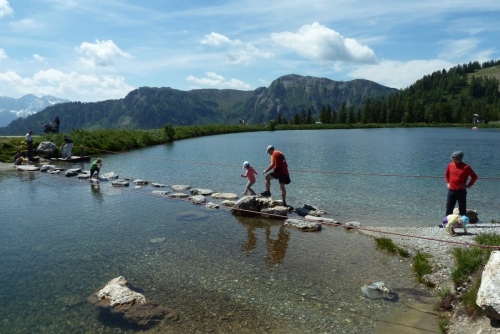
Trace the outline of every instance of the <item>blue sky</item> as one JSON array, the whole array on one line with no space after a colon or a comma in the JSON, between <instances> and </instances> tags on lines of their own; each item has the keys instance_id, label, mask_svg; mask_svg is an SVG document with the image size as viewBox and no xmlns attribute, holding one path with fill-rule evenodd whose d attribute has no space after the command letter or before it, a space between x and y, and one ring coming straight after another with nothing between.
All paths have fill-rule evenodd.
<instances>
[{"instance_id":1,"label":"blue sky","mask_svg":"<svg viewBox=\"0 0 500 334\"><path fill-rule=\"evenodd\" d=\"M390 87L405 88L426 74L473 61L495 60L500 58L500 0L421 0L417 1L399 0L272 0L231 1L219 0L12 0L0 0L0 96L19 97L26 94L51 95L75 101L97 101L122 98L130 91L141 86L166 87L182 90L201 88L252 90L258 87L267 87L280 76L294 74L347 81L360 78L371 80Z\"/></svg>"}]
</instances>

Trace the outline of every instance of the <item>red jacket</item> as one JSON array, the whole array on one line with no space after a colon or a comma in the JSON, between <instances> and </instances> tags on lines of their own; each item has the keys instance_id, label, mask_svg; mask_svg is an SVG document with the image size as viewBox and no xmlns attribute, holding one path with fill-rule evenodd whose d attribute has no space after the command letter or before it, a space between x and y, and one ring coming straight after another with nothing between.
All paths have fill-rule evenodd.
<instances>
[{"instance_id":1,"label":"red jacket","mask_svg":"<svg viewBox=\"0 0 500 334\"><path fill-rule=\"evenodd\" d=\"M456 190L465 189L467 186L470 187L475 183L478 178L477 174L473 170L470 166L463 162L459 162L457 163L451 162L448 166L445 173L446 182L449 184L449 190ZM468 184L467 183L469 177L471 178Z\"/></svg>"}]
</instances>

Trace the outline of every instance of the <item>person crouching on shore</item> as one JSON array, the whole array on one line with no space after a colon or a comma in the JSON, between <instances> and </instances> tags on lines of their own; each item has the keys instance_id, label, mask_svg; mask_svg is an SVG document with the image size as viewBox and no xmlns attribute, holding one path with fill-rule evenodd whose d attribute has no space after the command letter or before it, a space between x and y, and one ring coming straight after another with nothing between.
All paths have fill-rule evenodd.
<instances>
[{"instance_id":1,"label":"person crouching on shore","mask_svg":"<svg viewBox=\"0 0 500 334\"><path fill-rule=\"evenodd\" d=\"M464 234L467 234L467 226L469 222L469 218L465 215L461 216L456 214L452 214L447 216L443 219L443 224L446 223L445 228L448 234L452 236L456 236L455 228L463 228L464 232Z\"/></svg>"}]
</instances>

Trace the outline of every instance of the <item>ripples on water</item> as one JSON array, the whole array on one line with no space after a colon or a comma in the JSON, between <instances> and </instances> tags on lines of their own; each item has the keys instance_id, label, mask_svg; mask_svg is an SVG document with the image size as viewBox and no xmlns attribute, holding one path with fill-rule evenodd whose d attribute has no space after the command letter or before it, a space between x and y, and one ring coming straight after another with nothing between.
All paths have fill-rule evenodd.
<instances>
[{"instance_id":1,"label":"ripples on water","mask_svg":"<svg viewBox=\"0 0 500 334\"><path fill-rule=\"evenodd\" d=\"M103 181L98 189L84 181L39 173L0 173L2 211L0 253L0 333L121 333L135 330L99 316L86 300L89 295L114 277L121 275L138 287L153 301L170 307L180 312L180 321L162 327L162 332L307 333L339 332L354 333L372 333L377 319L391 313L401 303L417 298L408 288L416 287L409 262L375 252L372 240L341 228L326 228L318 233L305 233L283 228L280 221L234 216L225 209L211 210L185 202L150 195L153 187L118 189ZM451 151L462 149L479 175L497 176L498 158L489 151L499 148L490 139L499 132L489 133L489 140L459 129L463 143L457 148L448 140L454 132L424 129L404 140L404 129L381 130L383 137L372 131L328 131L257 133L200 138L104 158L103 172L114 171L123 177L129 176L167 184L189 184L196 187L239 193L244 189L241 163L247 159L261 172L268 164L265 148L270 142L286 153L292 171L292 183L288 188L291 205L306 202L328 209L334 218L350 218L364 222L432 225L441 214L445 192L442 179L397 178L328 173L348 172L420 175L442 175ZM383 300L370 301L362 296L360 287L371 280L384 281L399 294L400 299L394 303ZM494 181L480 182L469 193L470 202L486 206L499 204L493 195ZM259 191L263 179L261 174L254 189ZM277 185L273 184L273 196L277 195Z\"/></svg>"}]
</instances>

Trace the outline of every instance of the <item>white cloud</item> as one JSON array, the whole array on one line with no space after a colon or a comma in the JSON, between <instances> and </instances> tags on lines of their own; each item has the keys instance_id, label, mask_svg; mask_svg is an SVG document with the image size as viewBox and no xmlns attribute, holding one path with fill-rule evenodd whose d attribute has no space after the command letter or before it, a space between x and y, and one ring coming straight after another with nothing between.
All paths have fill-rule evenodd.
<instances>
[{"instance_id":1,"label":"white cloud","mask_svg":"<svg viewBox=\"0 0 500 334\"><path fill-rule=\"evenodd\" d=\"M123 51L111 40L96 40L96 43L83 42L80 46L76 48L77 52L84 54L84 57L79 58L80 61L87 66L92 67L109 67L113 65L116 59L121 58L131 58L132 56L127 53Z\"/></svg>"},{"instance_id":2,"label":"white cloud","mask_svg":"<svg viewBox=\"0 0 500 334\"><path fill-rule=\"evenodd\" d=\"M205 77L201 78L197 78L191 75L186 78L186 80L200 86L205 87L214 87L220 89L231 89L246 90L250 90L253 88L248 84L247 84L242 81L235 79L228 80L222 76L216 73L212 72L206 72Z\"/></svg>"},{"instance_id":3,"label":"white cloud","mask_svg":"<svg viewBox=\"0 0 500 334\"><path fill-rule=\"evenodd\" d=\"M273 54L269 52L264 52L258 49L257 47L250 43L244 43L238 39L234 40L213 31L210 35L205 35L199 44L217 47L226 47L226 53L225 55L228 62L234 64L243 64L248 65L255 62L257 58L264 58L268 59L273 57Z\"/></svg>"},{"instance_id":4,"label":"white cloud","mask_svg":"<svg viewBox=\"0 0 500 334\"><path fill-rule=\"evenodd\" d=\"M213 32L211 34L207 35L205 35L203 39L199 42L203 45L218 46L220 46L226 44L237 44L241 42L237 40L235 41L234 41L223 35Z\"/></svg>"},{"instance_id":5,"label":"white cloud","mask_svg":"<svg viewBox=\"0 0 500 334\"><path fill-rule=\"evenodd\" d=\"M64 97L71 100L90 101L103 100L113 98L122 98L135 87L126 84L123 77L107 75L103 76L87 75L78 73L74 71L70 72L64 72L53 69L43 71L39 71L30 78L21 76L17 73L12 71L0 72L0 87L11 87L14 91L5 92L0 88L0 95L10 96L30 94L34 94L39 96L46 95L51 95L60 97Z\"/></svg>"},{"instance_id":6,"label":"white cloud","mask_svg":"<svg viewBox=\"0 0 500 334\"><path fill-rule=\"evenodd\" d=\"M471 60L480 62L488 61L496 58L497 50L493 48L483 49L480 48L481 40L478 38L471 38L473 37L457 40L445 41L441 43L442 45L441 49L443 50L437 55L441 59L445 59L451 62L458 63L471 61Z\"/></svg>"},{"instance_id":7,"label":"white cloud","mask_svg":"<svg viewBox=\"0 0 500 334\"><path fill-rule=\"evenodd\" d=\"M0 60L7 59L8 59L8 57L6 53L5 54L5 50L0 48Z\"/></svg>"},{"instance_id":8,"label":"white cloud","mask_svg":"<svg viewBox=\"0 0 500 334\"><path fill-rule=\"evenodd\" d=\"M385 86L402 89L406 88L424 76L443 69L448 69L456 65L447 61L438 59L431 60L413 60L405 62L397 61L382 61L378 64L374 65L363 65L348 73L348 75L354 79L365 79L373 81Z\"/></svg>"},{"instance_id":9,"label":"white cloud","mask_svg":"<svg viewBox=\"0 0 500 334\"><path fill-rule=\"evenodd\" d=\"M45 61L44 57L43 57L38 54L34 54L33 57L34 61L39 62L45 62Z\"/></svg>"},{"instance_id":10,"label":"white cloud","mask_svg":"<svg viewBox=\"0 0 500 334\"><path fill-rule=\"evenodd\" d=\"M375 63L376 59L374 51L367 46L362 45L352 38L345 38L337 32L322 25L317 22L310 25L303 25L297 33L288 32L276 33L271 34L271 38L277 43L284 47L292 50L304 58L327 62L339 62Z\"/></svg>"},{"instance_id":11,"label":"white cloud","mask_svg":"<svg viewBox=\"0 0 500 334\"><path fill-rule=\"evenodd\" d=\"M443 43L443 49L444 51L438 54L438 57L442 59L457 60L462 59L469 56L474 50L476 50L479 43L479 40L475 38L465 38L465 39L449 41Z\"/></svg>"},{"instance_id":12,"label":"white cloud","mask_svg":"<svg viewBox=\"0 0 500 334\"><path fill-rule=\"evenodd\" d=\"M6 16L10 16L13 14L13 10L10 4L7 0L0 0L0 18Z\"/></svg>"},{"instance_id":13,"label":"white cloud","mask_svg":"<svg viewBox=\"0 0 500 334\"><path fill-rule=\"evenodd\" d=\"M29 18L25 18L25 19L10 23L9 25L13 30L14 31L19 33L26 32L38 32L43 28L43 24L40 22L38 22L33 19Z\"/></svg>"}]
</instances>

